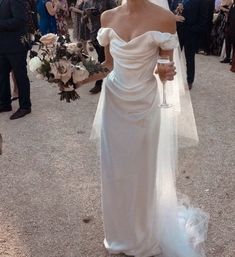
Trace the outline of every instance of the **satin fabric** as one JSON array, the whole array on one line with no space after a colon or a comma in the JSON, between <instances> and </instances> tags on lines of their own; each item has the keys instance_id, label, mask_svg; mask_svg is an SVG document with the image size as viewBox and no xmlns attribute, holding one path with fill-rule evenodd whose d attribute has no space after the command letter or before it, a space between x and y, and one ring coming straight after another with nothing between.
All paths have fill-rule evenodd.
<instances>
[{"instance_id":1,"label":"satin fabric","mask_svg":"<svg viewBox=\"0 0 235 257\"><path fill-rule=\"evenodd\" d=\"M102 179L102 200L105 236L105 247L111 253L122 253L138 257L149 257L159 253L157 221L156 169L160 120L159 96L156 78L153 73L159 53L159 49L171 49L177 46L177 39L176 35L154 31L147 32L126 43L112 28L101 28L98 34L98 41L102 46L110 45L110 51L114 61L114 68L105 81L101 98L103 103L101 115L101 157Z\"/></svg>"}]
</instances>

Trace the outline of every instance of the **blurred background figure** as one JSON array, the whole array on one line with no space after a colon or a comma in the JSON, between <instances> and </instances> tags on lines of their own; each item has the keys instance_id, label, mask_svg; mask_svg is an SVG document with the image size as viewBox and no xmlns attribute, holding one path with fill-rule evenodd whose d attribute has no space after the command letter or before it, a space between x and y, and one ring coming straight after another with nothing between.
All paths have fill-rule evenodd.
<instances>
[{"instance_id":1,"label":"blurred background figure","mask_svg":"<svg viewBox=\"0 0 235 257\"><path fill-rule=\"evenodd\" d=\"M71 4L69 11L71 12L71 16L73 28L73 40L75 41L79 41L79 25L81 21L82 11L80 8L81 3L82 5L83 0L77 0L75 4Z\"/></svg>"},{"instance_id":2,"label":"blurred background figure","mask_svg":"<svg viewBox=\"0 0 235 257\"><path fill-rule=\"evenodd\" d=\"M215 0L203 0L206 2L207 8L207 21L206 28L200 39L199 48L198 52L206 55L210 55L211 53L210 49L211 41L211 34L213 26L213 21L215 6Z\"/></svg>"},{"instance_id":3,"label":"blurred background figure","mask_svg":"<svg viewBox=\"0 0 235 257\"><path fill-rule=\"evenodd\" d=\"M229 11L227 15L227 19L225 27L225 58L220 62L223 63L231 63L232 53L233 43L232 36L234 33L235 29L234 24L232 20L233 20L233 8L234 4L233 0L227 2L228 4L228 9Z\"/></svg>"},{"instance_id":4,"label":"blurred background figure","mask_svg":"<svg viewBox=\"0 0 235 257\"><path fill-rule=\"evenodd\" d=\"M59 5L59 1L57 0L38 0L37 3L37 11L40 17L39 22L39 29L42 35L44 35L48 33L57 33L57 25L55 16Z\"/></svg>"},{"instance_id":5,"label":"blurred background figure","mask_svg":"<svg viewBox=\"0 0 235 257\"><path fill-rule=\"evenodd\" d=\"M69 10L67 0L58 0L58 4L55 16L57 25L57 34L62 35L67 35L68 33L68 28L67 19L69 16Z\"/></svg>"},{"instance_id":6,"label":"blurred background figure","mask_svg":"<svg viewBox=\"0 0 235 257\"><path fill-rule=\"evenodd\" d=\"M233 54L231 71L234 72L235 72L235 1L233 0L233 3L230 9L228 17L228 27L227 32L229 39L231 42L233 50Z\"/></svg>"},{"instance_id":7,"label":"blurred background figure","mask_svg":"<svg viewBox=\"0 0 235 257\"><path fill-rule=\"evenodd\" d=\"M98 43L97 38L96 40L98 31L101 27L100 18L102 13L107 10L114 8L117 6L117 2L114 0L88 0L87 2L89 7L84 9L83 15L87 18L86 22L89 22L90 26L90 38L92 42L92 43L96 50L98 55L98 59L101 64L105 59L104 48ZM95 85L90 91L90 93L95 94L99 93L101 90L103 80L98 80L100 81L96 81Z\"/></svg>"},{"instance_id":8,"label":"blurred background figure","mask_svg":"<svg viewBox=\"0 0 235 257\"><path fill-rule=\"evenodd\" d=\"M19 108L10 118L11 120L16 119L23 117L31 112L30 89L30 84L29 79L27 73L27 53L29 49L28 45L22 43L22 39L27 35L27 30L26 26L27 20L26 5L26 1L20 0L15 1L1 1L0 4L0 74L0 113L5 112L10 112L12 109L11 101L10 78L10 72L13 71L16 82L18 87L19 95Z\"/></svg>"},{"instance_id":9,"label":"blurred background figure","mask_svg":"<svg viewBox=\"0 0 235 257\"><path fill-rule=\"evenodd\" d=\"M221 53L223 45L223 43L225 39L225 30L228 17L229 10L232 4L232 0L222 0L218 11L218 15L215 21L212 29L211 38L211 43L210 50L211 54L219 56ZM219 2L217 2L215 6L215 8L219 8L218 7Z\"/></svg>"},{"instance_id":10,"label":"blurred background figure","mask_svg":"<svg viewBox=\"0 0 235 257\"><path fill-rule=\"evenodd\" d=\"M76 41L85 41L90 40L90 34L91 24L89 19L86 13L85 14L85 10L90 8L90 1L88 0L77 0L76 4L75 5L70 7L71 15L72 16L74 17L73 30L75 31L74 36Z\"/></svg>"},{"instance_id":11,"label":"blurred background figure","mask_svg":"<svg viewBox=\"0 0 235 257\"><path fill-rule=\"evenodd\" d=\"M26 7L26 16L27 20L26 25L26 32L30 35L28 36L34 35L38 28L37 12L36 9L35 0L27 0L25 1ZM12 83L12 94L11 100L14 101L18 99L19 97L18 88L16 82L15 77L13 73L11 73ZM29 47L30 49L30 46Z\"/></svg>"}]
</instances>

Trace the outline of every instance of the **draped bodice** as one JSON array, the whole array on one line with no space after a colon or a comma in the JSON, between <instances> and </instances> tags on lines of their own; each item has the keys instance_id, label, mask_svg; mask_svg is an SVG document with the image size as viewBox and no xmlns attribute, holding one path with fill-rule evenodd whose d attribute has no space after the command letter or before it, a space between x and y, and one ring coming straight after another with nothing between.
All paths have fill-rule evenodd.
<instances>
[{"instance_id":1,"label":"draped bodice","mask_svg":"<svg viewBox=\"0 0 235 257\"><path fill-rule=\"evenodd\" d=\"M176 34L164 33L157 31L148 31L128 41L126 41L119 36L112 28L100 28L97 39L102 46L106 46L109 45L110 51L113 58L113 70L106 79L111 82L113 87L121 92L127 93L131 93L133 97L143 91L147 94L156 87L155 78L153 74L159 53L159 49L167 50L175 48L177 46L178 42Z\"/></svg>"}]
</instances>

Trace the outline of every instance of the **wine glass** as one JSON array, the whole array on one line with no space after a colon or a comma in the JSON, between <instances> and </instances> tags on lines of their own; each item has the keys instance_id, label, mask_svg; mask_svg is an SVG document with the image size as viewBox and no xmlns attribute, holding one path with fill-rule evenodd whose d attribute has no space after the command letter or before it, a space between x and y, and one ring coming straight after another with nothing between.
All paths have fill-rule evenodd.
<instances>
[{"instance_id":1,"label":"wine glass","mask_svg":"<svg viewBox=\"0 0 235 257\"><path fill-rule=\"evenodd\" d=\"M166 75L167 67L170 63L170 58L167 56L159 56L159 57L157 61L157 69L159 77L163 85L163 100L161 104L160 105L161 108L169 108L173 105L168 104L166 100L166 85L167 79Z\"/></svg>"}]
</instances>

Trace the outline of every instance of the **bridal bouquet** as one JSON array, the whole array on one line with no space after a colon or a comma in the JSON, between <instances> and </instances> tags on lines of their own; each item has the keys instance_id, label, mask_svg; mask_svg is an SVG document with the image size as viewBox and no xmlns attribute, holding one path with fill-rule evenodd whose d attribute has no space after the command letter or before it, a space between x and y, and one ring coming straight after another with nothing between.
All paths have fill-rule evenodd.
<instances>
[{"instance_id":1,"label":"bridal bouquet","mask_svg":"<svg viewBox=\"0 0 235 257\"><path fill-rule=\"evenodd\" d=\"M65 100L69 102L80 98L76 91L76 84L81 81L82 81L95 73L103 72L104 70L98 60L97 52L89 41L74 43L71 42L69 36L59 36L50 33L41 37L38 44L38 51L31 51L29 65L29 69L37 74L37 79L44 79L51 83L57 83L61 92L60 93L60 100Z\"/></svg>"}]
</instances>

